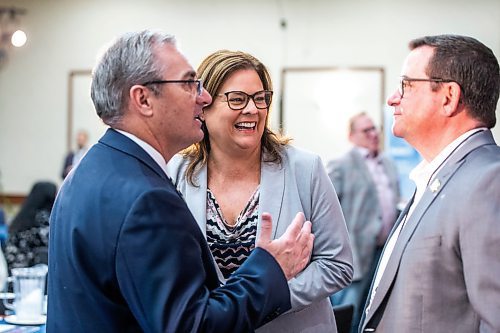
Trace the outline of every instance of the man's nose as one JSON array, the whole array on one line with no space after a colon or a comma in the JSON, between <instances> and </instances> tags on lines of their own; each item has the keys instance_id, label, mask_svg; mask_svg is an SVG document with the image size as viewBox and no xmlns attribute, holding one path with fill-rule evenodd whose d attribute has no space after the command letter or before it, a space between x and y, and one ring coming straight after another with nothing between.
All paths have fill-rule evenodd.
<instances>
[{"instance_id":1,"label":"man's nose","mask_svg":"<svg viewBox=\"0 0 500 333\"><path fill-rule=\"evenodd\" d=\"M393 106L399 104L401 100L401 96L397 88L393 93L393 94L389 96L387 100L387 104L390 106Z\"/></svg>"}]
</instances>

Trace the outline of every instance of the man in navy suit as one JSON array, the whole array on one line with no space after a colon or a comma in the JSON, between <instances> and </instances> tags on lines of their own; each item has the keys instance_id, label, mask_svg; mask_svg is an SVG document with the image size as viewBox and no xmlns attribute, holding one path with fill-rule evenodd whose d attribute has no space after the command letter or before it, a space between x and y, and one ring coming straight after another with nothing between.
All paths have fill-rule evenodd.
<instances>
[{"instance_id":1,"label":"man in navy suit","mask_svg":"<svg viewBox=\"0 0 500 333\"><path fill-rule=\"evenodd\" d=\"M88 135L87 131L83 130L79 130L76 137L76 145L77 149L75 151L71 151L65 156L63 168L61 174L62 179L64 180L71 170L77 166L80 161L89 149L88 144Z\"/></svg>"},{"instance_id":2,"label":"man in navy suit","mask_svg":"<svg viewBox=\"0 0 500 333\"><path fill-rule=\"evenodd\" d=\"M264 213L262 230L253 253L235 274L221 287L211 254L202 232L166 173L166 163L175 153L203 137L200 118L203 106L210 103L211 99L184 56L177 50L173 37L159 32L143 31L122 36L106 51L94 70L91 94L98 116L112 128L89 151L74 171L65 180L52 211L50 233L47 332L248 332L290 309L290 297L287 281L303 269L309 259L314 238L310 231L311 224L299 213L282 238L271 241L271 216Z\"/></svg>"}]
</instances>

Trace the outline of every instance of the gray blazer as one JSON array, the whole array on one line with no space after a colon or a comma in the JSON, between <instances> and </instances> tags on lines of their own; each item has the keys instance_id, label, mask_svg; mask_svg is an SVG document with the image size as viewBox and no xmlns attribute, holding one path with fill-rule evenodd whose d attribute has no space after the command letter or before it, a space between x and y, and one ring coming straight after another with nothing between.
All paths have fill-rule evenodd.
<instances>
[{"instance_id":1,"label":"gray blazer","mask_svg":"<svg viewBox=\"0 0 500 333\"><path fill-rule=\"evenodd\" d=\"M273 218L273 237L277 238L283 234L297 212L303 211L306 218L311 221L315 240L311 261L303 271L289 282L292 310L260 328L257 332L337 332L331 305L328 296L348 285L352 277L352 257L345 223L335 191L318 156L289 146L284 150L282 166L262 162L261 173L259 208L259 216L264 212L270 212ZM188 162L178 155L168 164L169 175L174 178L174 182L183 195L202 231L206 234L207 166L202 167L196 177L198 187L191 186L183 176Z\"/></svg>"},{"instance_id":2,"label":"gray blazer","mask_svg":"<svg viewBox=\"0 0 500 333\"><path fill-rule=\"evenodd\" d=\"M500 149L496 144L489 130L473 135L453 154L439 171L408 219L397 241L366 317L362 318L361 330L374 327L377 316L381 319L376 332L465 332L500 332ZM397 222L399 224L409 207L407 207Z\"/></svg>"},{"instance_id":3,"label":"gray blazer","mask_svg":"<svg viewBox=\"0 0 500 333\"><path fill-rule=\"evenodd\" d=\"M351 247L353 255L354 281L361 280L368 272L371 266L376 246L376 239L382 225L380 206L376 187L365 161L359 152L354 148L340 158L329 162L327 168L329 176L334 186L340 201L349 233ZM394 203L395 210L400 199L400 194L397 170L392 160L382 154L382 165L389 180L391 188L394 194Z\"/></svg>"}]
</instances>

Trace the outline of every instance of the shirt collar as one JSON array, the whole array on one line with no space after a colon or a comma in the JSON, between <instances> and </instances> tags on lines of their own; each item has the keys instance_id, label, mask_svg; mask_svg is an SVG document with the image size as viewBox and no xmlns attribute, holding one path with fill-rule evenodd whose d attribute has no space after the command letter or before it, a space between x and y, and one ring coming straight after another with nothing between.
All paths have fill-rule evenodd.
<instances>
[{"instance_id":1,"label":"shirt collar","mask_svg":"<svg viewBox=\"0 0 500 333\"><path fill-rule=\"evenodd\" d=\"M132 134L122 130L114 129L118 132L129 138L137 144L150 155L153 160L157 163L167 176L168 178L167 168L167 164L165 160L161 154L154 148L151 145Z\"/></svg>"},{"instance_id":2,"label":"shirt collar","mask_svg":"<svg viewBox=\"0 0 500 333\"><path fill-rule=\"evenodd\" d=\"M442 166L446 160L456 149L459 146L464 142L472 135L480 131L488 130L484 127L483 127L470 130L462 134L443 149L432 161L428 162L425 160L423 160L410 172L409 177L412 180L418 185L423 182L426 184L428 184L432 175L436 173Z\"/></svg>"}]
</instances>

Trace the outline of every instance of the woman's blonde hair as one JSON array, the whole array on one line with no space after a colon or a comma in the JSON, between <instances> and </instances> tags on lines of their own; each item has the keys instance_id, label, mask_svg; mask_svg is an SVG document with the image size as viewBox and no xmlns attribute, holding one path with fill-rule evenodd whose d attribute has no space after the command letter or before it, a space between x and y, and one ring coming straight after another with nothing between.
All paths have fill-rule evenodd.
<instances>
[{"instance_id":1,"label":"woman's blonde hair","mask_svg":"<svg viewBox=\"0 0 500 333\"><path fill-rule=\"evenodd\" d=\"M220 50L213 53L204 59L198 68L197 72L199 77L202 81L205 88L211 96L215 96L219 93L219 89L231 74L239 70L252 69L256 71L262 83L264 90L272 90L272 82L268 70L258 59L247 53L238 51ZM186 172L186 179L194 186L194 174L196 169L207 164L210 148L209 133L204 123L202 127L204 134L204 138L198 143L196 143L185 149L182 154L190 159ZM265 162L281 164L282 161L281 154L283 147L289 143L291 139L274 132L269 127L269 111L261 140L262 149L261 154L265 154Z\"/></svg>"}]
</instances>

